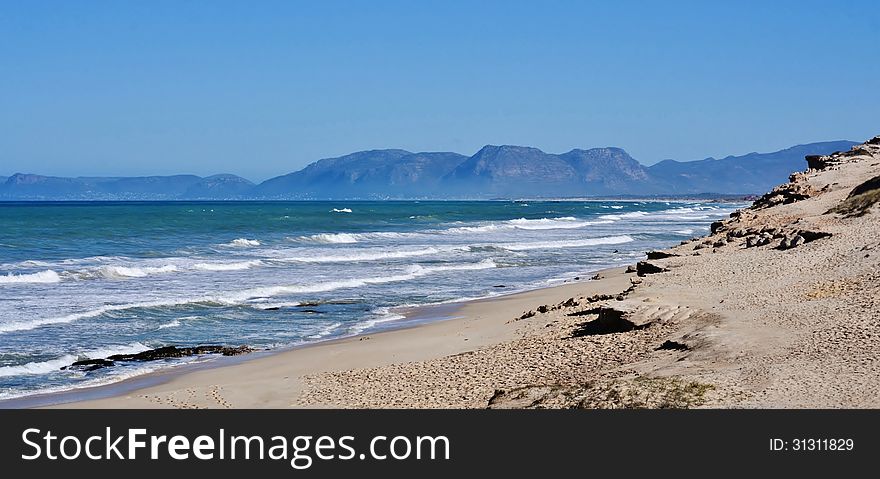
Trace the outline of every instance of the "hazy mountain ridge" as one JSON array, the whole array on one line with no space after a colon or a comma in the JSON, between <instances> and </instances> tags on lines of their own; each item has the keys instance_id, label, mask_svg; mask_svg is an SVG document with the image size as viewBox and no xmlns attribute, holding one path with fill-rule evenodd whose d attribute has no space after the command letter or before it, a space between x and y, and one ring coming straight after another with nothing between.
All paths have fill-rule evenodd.
<instances>
[{"instance_id":1,"label":"hazy mountain ridge","mask_svg":"<svg viewBox=\"0 0 880 479\"><path fill-rule=\"evenodd\" d=\"M0 199L9 200L164 200L187 199L229 199L242 198L253 189L254 184L248 180L234 175L221 174L203 178L195 175L152 176L140 177L59 177L17 173L5 179L0 186Z\"/></svg>"},{"instance_id":2,"label":"hazy mountain ridge","mask_svg":"<svg viewBox=\"0 0 880 479\"><path fill-rule=\"evenodd\" d=\"M190 175L130 177L57 177L18 173L8 177L0 177L0 200L134 200L241 199L330 199L483 198L683 195L714 194L759 194L786 180L790 173L806 168L805 156L826 154L850 149L856 142L832 141L799 145L772 153L755 153L685 162L665 160L651 166L642 165L622 149L613 147L572 150L561 154L551 154L532 147L505 145L487 145L470 157L452 152L411 152L398 149L370 150L316 161L297 171L267 180L257 185L236 175L222 174L205 177Z\"/></svg>"}]
</instances>

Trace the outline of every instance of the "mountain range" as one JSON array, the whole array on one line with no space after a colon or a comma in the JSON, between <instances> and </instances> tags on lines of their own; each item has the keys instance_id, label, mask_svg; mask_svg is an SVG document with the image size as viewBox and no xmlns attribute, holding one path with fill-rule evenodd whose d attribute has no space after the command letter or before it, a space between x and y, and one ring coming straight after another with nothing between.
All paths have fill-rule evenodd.
<instances>
[{"instance_id":1,"label":"mountain range","mask_svg":"<svg viewBox=\"0 0 880 479\"><path fill-rule=\"evenodd\" d=\"M758 153L690 161L665 160L650 166L644 166L620 148L611 147L573 150L560 154L551 154L532 147L487 145L471 156L448 152L412 152L396 149L362 151L340 157L319 160L298 171L270 179L258 184L232 174L220 174L207 177L188 175L133 177L56 177L17 173L9 177L0 177L0 200L116 200L345 199L464 199L617 196L747 195L762 193L785 181L790 173L806 168L805 156L826 154L850 149L856 142L842 140L801 145L770 153Z\"/></svg>"}]
</instances>

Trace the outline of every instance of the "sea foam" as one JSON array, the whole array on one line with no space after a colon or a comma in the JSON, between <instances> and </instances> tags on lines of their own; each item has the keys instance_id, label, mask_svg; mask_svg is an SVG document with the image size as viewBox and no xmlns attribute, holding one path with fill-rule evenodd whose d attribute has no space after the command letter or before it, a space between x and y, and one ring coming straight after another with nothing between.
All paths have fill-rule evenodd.
<instances>
[{"instance_id":1,"label":"sea foam","mask_svg":"<svg viewBox=\"0 0 880 479\"><path fill-rule=\"evenodd\" d=\"M57 283L61 281L60 275L53 270L46 270L44 271L27 274L15 274L9 273L6 275L0 275L0 284L13 284L36 283Z\"/></svg>"},{"instance_id":2,"label":"sea foam","mask_svg":"<svg viewBox=\"0 0 880 479\"><path fill-rule=\"evenodd\" d=\"M253 240L245 238L238 238L226 244L226 246L239 247L254 247L262 245L258 240Z\"/></svg>"},{"instance_id":3,"label":"sea foam","mask_svg":"<svg viewBox=\"0 0 880 479\"><path fill-rule=\"evenodd\" d=\"M572 248L584 247L602 245L609 245L627 243L635 240L629 235L620 235L605 237L584 239L582 240L566 240L533 242L511 243L501 243L492 245L512 251L521 251L543 249Z\"/></svg>"}]
</instances>

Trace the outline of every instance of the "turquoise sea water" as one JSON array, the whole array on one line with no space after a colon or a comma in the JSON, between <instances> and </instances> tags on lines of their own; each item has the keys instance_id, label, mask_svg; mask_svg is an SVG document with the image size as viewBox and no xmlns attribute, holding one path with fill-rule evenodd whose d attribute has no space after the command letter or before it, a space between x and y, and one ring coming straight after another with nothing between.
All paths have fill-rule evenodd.
<instances>
[{"instance_id":1,"label":"turquoise sea water","mask_svg":"<svg viewBox=\"0 0 880 479\"><path fill-rule=\"evenodd\" d=\"M648 250L706 233L709 223L742 205L711 203L625 202L412 202L189 202L151 203L0 203L0 399L105 383L175 364L168 362L124 365L88 372L60 370L72 361L169 345L223 344L275 348L392 327L401 318L392 308L491 296L570 281L604 267L635 263Z\"/></svg>"}]
</instances>

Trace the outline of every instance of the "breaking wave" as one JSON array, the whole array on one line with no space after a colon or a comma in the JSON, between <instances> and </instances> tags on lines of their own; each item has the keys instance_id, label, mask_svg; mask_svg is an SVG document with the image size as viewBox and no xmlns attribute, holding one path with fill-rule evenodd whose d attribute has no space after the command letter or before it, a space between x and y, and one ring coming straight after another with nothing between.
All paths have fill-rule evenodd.
<instances>
[{"instance_id":1,"label":"breaking wave","mask_svg":"<svg viewBox=\"0 0 880 479\"><path fill-rule=\"evenodd\" d=\"M34 283L57 283L61 281L60 277L54 270L46 270L44 271L27 274L15 274L9 273L6 275L0 275L0 284L11 284Z\"/></svg>"}]
</instances>

